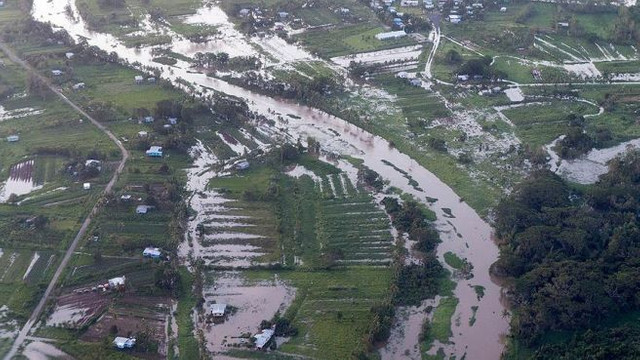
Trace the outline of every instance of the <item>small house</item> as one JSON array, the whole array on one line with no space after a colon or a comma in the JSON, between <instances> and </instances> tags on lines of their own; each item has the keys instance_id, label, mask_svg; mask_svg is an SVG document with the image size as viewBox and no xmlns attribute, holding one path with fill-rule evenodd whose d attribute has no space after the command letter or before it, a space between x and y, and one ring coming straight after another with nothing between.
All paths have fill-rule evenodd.
<instances>
[{"instance_id":1,"label":"small house","mask_svg":"<svg viewBox=\"0 0 640 360\"><path fill-rule=\"evenodd\" d=\"M402 0L401 2L401 6L406 7L412 7L419 6L419 1L417 0Z\"/></svg>"},{"instance_id":2,"label":"small house","mask_svg":"<svg viewBox=\"0 0 640 360\"><path fill-rule=\"evenodd\" d=\"M462 75L457 75L457 80L460 81L468 81L469 79L469 75L467 74L460 74Z\"/></svg>"},{"instance_id":3,"label":"small house","mask_svg":"<svg viewBox=\"0 0 640 360\"><path fill-rule=\"evenodd\" d=\"M123 201L130 201L132 197L130 194L123 194L125 195L121 195L120 199Z\"/></svg>"},{"instance_id":4,"label":"small house","mask_svg":"<svg viewBox=\"0 0 640 360\"><path fill-rule=\"evenodd\" d=\"M422 80L418 79L414 79L416 78L410 80L410 84L413 86L419 87L422 86Z\"/></svg>"},{"instance_id":5,"label":"small house","mask_svg":"<svg viewBox=\"0 0 640 360\"><path fill-rule=\"evenodd\" d=\"M55 69L51 71L52 75L55 76L60 76L64 73L61 70Z\"/></svg>"},{"instance_id":6,"label":"small house","mask_svg":"<svg viewBox=\"0 0 640 360\"><path fill-rule=\"evenodd\" d=\"M212 304L210 307L210 313L215 317L221 317L225 315L227 305L225 304L221 304L215 303L217 304Z\"/></svg>"},{"instance_id":7,"label":"small house","mask_svg":"<svg viewBox=\"0 0 640 360\"><path fill-rule=\"evenodd\" d=\"M139 75L134 77L134 80L136 84L141 84L144 80L143 76L142 76Z\"/></svg>"},{"instance_id":8,"label":"small house","mask_svg":"<svg viewBox=\"0 0 640 360\"><path fill-rule=\"evenodd\" d=\"M500 8L500 12L506 13L505 12L507 11L507 7L502 7Z\"/></svg>"},{"instance_id":9,"label":"small house","mask_svg":"<svg viewBox=\"0 0 640 360\"><path fill-rule=\"evenodd\" d=\"M148 136L148 132L146 131L139 131L138 133L138 137L143 138Z\"/></svg>"},{"instance_id":10,"label":"small house","mask_svg":"<svg viewBox=\"0 0 640 360\"><path fill-rule=\"evenodd\" d=\"M457 24L461 22L462 21L462 17L460 15L456 14L450 14L448 17L450 22L453 24Z\"/></svg>"},{"instance_id":11,"label":"small house","mask_svg":"<svg viewBox=\"0 0 640 360\"><path fill-rule=\"evenodd\" d=\"M253 336L255 340L255 344L257 349L263 349L271 340L275 332L275 329L271 328L272 329L264 329L259 333Z\"/></svg>"},{"instance_id":12,"label":"small house","mask_svg":"<svg viewBox=\"0 0 640 360\"><path fill-rule=\"evenodd\" d=\"M108 284L110 288L114 288L115 289L120 288L125 286L126 281L126 277L124 275L120 277L116 277L108 280Z\"/></svg>"},{"instance_id":13,"label":"small house","mask_svg":"<svg viewBox=\"0 0 640 360\"><path fill-rule=\"evenodd\" d=\"M121 337L116 337L113 342L114 346L119 349L127 349L132 348L135 344L137 339L133 338Z\"/></svg>"},{"instance_id":14,"label":"small house","mask_svg":"<svg viewBox=\"0 0 640 360\"><path fill-rule=\"evenodd\" d=\"M156 78L154 77L149 77L148 79L147 77L147 82L150 83L156 83Z\"/></svg>"},{"instance_id":15,"label":"small house","mask_svg":"<svg viewBox=\"0 0 640 360\"><path fill-rule=\"evenodd\" d=\"M165 129L169 129L173 126L169 124L168 124L164 124L163 127Z\"/></svg>"},{"instance_id":16,"label":"small house","mask_svg":"<svg viewBox=\"0 0 640 360\"><path fill-rule=\"evenodd\" d=\"M274 23L274 28L276 31L280 31L284 30L285 25L281 22L278 22Z\"/></svg>"},{"instance_id":17,"label":"small house","mask_svg":"<svg viewBox=\"0 0 640 360\"><path fill-rule=\"evenodd\" d=\"M6 138L6 140L9 142L15 142L19 141L20 138L19 135L11 135Z\"/></svg>"},{"instance_id":18,"label":"small house","mask_svg":"<svg viewBox=\"0 0 640 360\"><path fill-rule=\"evenodd\" d=\"M177 118L173 117L169 117L167 121L168 121L168 123L172 125L176 125L178 120Z\"/></svg>"},{"instance_id":19,"label":"small house","mask_svg":"<svg viewBox=\"0 0 640 360\"><path fill-rule=\"evenodd\" d=\"M154 120L153 116L146 116L145 118L144 116L144 120L143 118L144 123L153 123L154 121Z\"/></svg>"},{"instance_id":20,"label":"small house","mask_svg":"<svg viewBox=\"0 0 640 360\"><path fill-rule=\"evenodd\" d=\"M146 155L150 157L162 157L163 155L162 147L158 146L151 146L149 150L146 151Z\"/></svg>"},{"instance_id":21,"label":"small house","mask_svg":"<svg viewBox=\"0 0 640 360\"><path fill-rule=\"evenodd\" d=\"M401 71L402 72L398 72L395 76L398 78L405 79L409 77L409 74L407 72Z\"/></svg>"},{"instance_id":22,"label":"small house","mask_svg":"<svg viewBox=\"0 0 640 360\"><path fill-rule=\"evenodd\" d=\"M162 255L162 252L160 248L148 247L144 249L143 253L143 257L147 257L155 259L159 259Z\"/></svg>"},{"instance_id":23,"label":"small house","mask_svg":"<svg viewBox=\"0 0 640 360\"><path fill-rule=\"evenodd\" d=\"M83 184L83 189L86 190L90 190L91 188L91 183L87 183L89 182Z\"/></svg>"},{"instance_id":24,"label":"small house","mask_svg":"<svg viewBox=\"0 0 640 360\"><path fill-rule=\"evenodd\" d=\"M569 28L569 23L567 22L558 22L558 27L565 28Z\"/></svg>"},{"instance_id":25,"label":"small house","mask_svg":"<svg viewBox=\"0 0 640 360\"><path fill-rule=\"evenodd\" d=\"M250 166L249 162L247 161L241 161L235 165L236 170L245 170L249 168Z\"/></svg>"},{"instance_id":26,"label":"small house","mask_svg":"<svg viewBox=\"0 0 640 360\"><path fill-rule=\"evenodd\" d=\"M93 159L89 159L85 161L85 167L93 167L99 169L97 170L101 170L101 162L102 161Z\"/></svg>"},{"instance_id":27,"label":"small house","mask_svg":"<svg viewBox=\"0 0 640 360\"><path fill-rule=\"evenodd\" d=\"M136 208L136 213L139 214L146 214L151 208L151 206L145 205L138 205Z\"/></svg>"},{"instance_id":28,"label":"small house","mask_svg":"<svg viewBox=\"0 0 640 360\"><path fill-rule=\"evenodd\" d=\"M249 15L250 14L250 10L246 8L244 8L240 10L238 14L241 17L245 17Z\"/></svg>"},{"instance_id":29,"label":"small house","mask_svg":"<svg viewBox=\"0 0 640 360\"><path fill-rule=\"evenodd\" d=\"M71 59L74 57L74 53L72 52L66 52L65 54L66 58L70 60Z\"/></svg>"},{"instance_id":30,"label":"small house","mask_svg":"<svg viewBox=\"0 0 640 360\"><path fill-rule=\"evenodd\" d=\"M80 83L75 84L72 86L73 90L77 90L84 89L86 85L84 85L86 84L82 82Z\"/></svg>"},{"instance_id":31,"label":"small house","mask_svg":"<svg viewBox=\"0 0 640 360\"><path fill-rule=\"evenodd\" d=\"M280 11L282 12L278 12L278 17L281 19L286 19L289 15L289 13L288 12Z\"/></svg>"}]
</instances>

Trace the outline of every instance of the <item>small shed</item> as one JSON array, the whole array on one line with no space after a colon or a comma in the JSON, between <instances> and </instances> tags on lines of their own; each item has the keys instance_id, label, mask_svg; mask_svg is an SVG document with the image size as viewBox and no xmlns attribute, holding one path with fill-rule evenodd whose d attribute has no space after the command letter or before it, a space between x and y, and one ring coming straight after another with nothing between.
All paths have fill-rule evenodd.
<instances>
[{"instance_id":1,"label":"small shed","mask_svg":"<svg viewBox=\"0 0 640 360\"><path fill-rule=\"evenodd\" d=\"M132 348L135 344L137 339L133 338L121 337L116 337L113 341L114 346L119 349L125 349Z\"/></svg>"},{"instance_id":2,"label":"small shed","mask_svg":"<svg viewBox=\"0 0 640 360\"><path fill-rule=\"evenodd\" d=\"M139 214L146 214L151 208L150 206L146 205L138 205L136 208L136 213Z\"/></svg>"},{"instance_id":3,"label":"small shed","mask_svg":"<svg viewBox=\"0 0 640 360\"><path fill-rule=\"evenodd\" d=\"M245 170L249 168L250 167L250 163L249 162L245 160L240 162L235 165L236 170Z\"/></svg>"},{"instance_id":4,"label":"small shed","mask_svg":"<svg viewBox=\"0 0 640 360\"><path fill-rule=\"evenodd\" d=\"M253 337L255 340L255 344L257 349L262 349L269 343L273 336L275 332L275 329L271 328L272 329L263 329L262 332L255 335Z\"/></svg>"},{"instance_id":5,"label":"small shed","mask_svg":"<svg viewBox=\"0 0 640 360\"><path fill-rule=\"evenodd\" d=\"M132 196L129 194L123 194L125 195L121 195L120 199L123 201L127 201L131 200Z\"/></svg>"},{"instance_id":6,"label":"small shed","mask_svg":"<svg viewBox=\"0 0 640 360\"><path fill-rule=\"evenodd\" d=\"M85 167L93 167L99 170L101 170L101 166L102 164L100 160L93 159L89 159L85 161Z\"/></svg>"},{"instance_id":7,"label":"small shed","mask_svg":"<svg viewBox=\"0 0 640 360\"><path fill-rule=\"evenodd\" d=\"M173 117L169 117L168 119L168 123L172 125L176 125L178 120L177 118Z\"/></svg>"},{"instance_id":8,"label":"small shed","mask_svg":"<svg viewBox=\"0 0 640 360\"><path fill-rule=\"evenodd\" d=\"M154 120L153 116L148 116L144 117L143 121L146 123L153 123L154 121Z\"/></svg>"},{"instance_id":9,"label":"small shed","mask_svg":"<svg viewBox=\"0 0 640 360\"><path fill-rule=\"evenodd\" d=\"M72 52L66 52L65 55L67 59L72 59L74 57L74 53Z\"/></svg>"},{"instance_id":10,"label":"small shed","mask_svg":"<svg viewBox=\"0 0 640 360\"><path fill-rule=\"evenodd\" d=\"M136 84L141 84L144 80L143 76L142 76L139 75L134 77L134 80Z\"/></svg>"},{"instance_id":11,"label":"small shed","mask_svg":"<svg viewBox=\"0 0 640 360\"><path fill-rule=\"evenodd\" d=\"M109 287L112 288L117 288L124 287L126 282L126 278L124 275L120 277L116 277L108 280Z\"/></svg>"},{"instance_id":12,"label":"small shed","mask_svg":"<svg viewBox=\"0 0 640 360\"><path fill-rule=\"evenodd\" d=\"M140 138L146 137L148 136L148 132L146 131L139 131L138 133L138 137L142 137Z\"/></svg>"},{"instance_id":13,"label":"small shed","mask_svg":"<svg viewBox=\"0 0 640 360\"><path fill-rule=\"evenodd\" d=\"M150 83L154 83L156 82L156 78L154 77L149 77L148 79L147 77L147 82Z\"/></svg>"},{"instance_id":14,"label":"small shed","mask_svg":"<svg viewBox=\"0 0 640 360\"><path fill-rule=\"evenodd\" d=\"M162 253L161 249L156 247L157 248L152 247L148 247L144 249L143 253L143 257L147 257L155 259L159 259L162 255Z\"/></svg>"},{"instance_id":15,"label":"small shed","mask_svg":"<svg viewBox=\"0 0 640 360\"><path fill-rule=\"evenodd\" d=\"M250 14L250 10L246 8L244 8L240 10L239 13L238 13L240 17L244 17L249 15Z\"/></svg>"},{"instance_id":16,"label":"small shed","mask_svg":"<svg viewBox=\"0 0 640 360\"><path fill-rule=\"evenodd\" d=\"M163 155L162 147L158 146L152 146L146 151L146 155L149 157L162 157Z\"/></svg>"},{"instance_id":17,"label":"small shed","mask_svg":"<svg viewBox=\"0 0 640 360\"><path fill-rule=\"evenodd\" d=\"M225 304L221 304L215 303L217 304L212 304L210 307L210 313L215 317L221 317L225 315L227 305Z\"/></svg>"},{"instance_id":18,"label":"small shed","mask_svg":"<svg viewBox=\"0 0 640 360\"><path fill-rule=\"evenodd\" d=\"M6 140L9 142L15 142L19 141L20 138L19 135L11 135L6 138Z\"/></svg>"},{"instance_id":19,"label":"small shed","mask_svg":"<svg viewBox=\"0 0 640 360\"><path fill-rule=\"evenodd\" d=\"M91 188L91 183L87 183L89 182L83 184L83 189L86 190L90 190Z\"/></svg>"},{"instance_id":20,"label":"small shed","mask_svg":"<svg viewBox=\"0 0 640 360\"><path fill-rule=\"evenodd\" d=\"M503 13L507 11L507 7L501 7L500 10L500 12L504 12Z\"/></svg>"},{"instance_id":21,"label":"small shed","mask_svg":"<svg viewBox=\"0 0 640 360\"><path fill-rule=\"evenodd\" d=\"M82 82L80 83L75 84L72 86L73 90L77 90L84 89L86 85L86 84Z\"/></svg>"},{"instance_id":22,"label":"small shed","mask_svg":"<svg viewBox=\"0 0 640 360\"><path fill-rule=\"evenodd\" d=\"M63 72L61 70L55 69L51 71L52 75L55 76L59 76L63 74Z\"/></svg>"}]
</instances>

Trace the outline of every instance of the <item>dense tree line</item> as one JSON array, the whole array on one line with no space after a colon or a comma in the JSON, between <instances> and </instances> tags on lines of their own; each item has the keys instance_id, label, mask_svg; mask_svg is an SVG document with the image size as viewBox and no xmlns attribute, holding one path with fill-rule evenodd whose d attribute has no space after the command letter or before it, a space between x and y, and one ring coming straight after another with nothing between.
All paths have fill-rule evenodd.
<instances>
[{"instance_id":1,"label":"dense tree line","mask_svg":"<svg viewBox=\"0 0 640 360\"><path fill-rule=\"evenodd\" d=\"M495 273L515 279L511 295L517 315L512 324L514 337L532 346L538 346L542 336L550 331L581 331L596 326L604 320L640 308L640 230L638 226L640 190L640 152L635 151L611 161L609 173L602 176L599 182L582 191L574 189L556 175L546 170L534 173L496 207L496 233L502 241L500 258L493 268ZM568 342L560 347L568 354L573 354Z\"/></svg>"}]
</instances>

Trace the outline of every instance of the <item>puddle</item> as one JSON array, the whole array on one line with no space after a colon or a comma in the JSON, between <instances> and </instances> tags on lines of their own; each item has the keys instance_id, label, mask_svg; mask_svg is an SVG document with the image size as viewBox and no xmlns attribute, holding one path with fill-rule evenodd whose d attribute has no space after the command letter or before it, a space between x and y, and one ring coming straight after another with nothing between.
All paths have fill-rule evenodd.
<instances>
[{"instance_id":1,"label":"puddle","mask_svg":"<svg viewBox=\"0 0 640 360\"><path fill-rule=\"evenodd\" d=\"M25 280L31 271L37 261L39 260L40 256L38 253L39 252L34 252L34 254L29 265L24 274L22 279Z\"/></svg>"}]
</instances>

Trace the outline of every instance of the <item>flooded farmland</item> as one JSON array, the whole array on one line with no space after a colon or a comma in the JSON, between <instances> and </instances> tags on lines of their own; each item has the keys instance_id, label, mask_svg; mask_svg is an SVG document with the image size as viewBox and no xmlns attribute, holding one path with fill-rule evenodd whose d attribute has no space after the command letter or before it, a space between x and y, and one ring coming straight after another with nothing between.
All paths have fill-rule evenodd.
<instances>
[{"instance_id":1,"label":"flooded farmland","mask_svg":"<svg viewBox=\"0 0 640 360\"><path fill-rule=\"evenodd\" d=\"M501 302L502 290L489 276L489 267L497 259L498 250L492 240L490 226L448 186L411 158L397 150L387 141L343 120L312 108L258 94L205 75L191 72L185 63L179 61L176 67L161 74L169 80L183 79L206 93L210 89L246 99L251 110L274 121L278 130L293 141L311 136L320 142L324 150L361 159L366 166L376 171L393 186L430 206L426 197L438 199L432 208L438 215L437 227L444 242L438 247L438 256L442 259L444 253L450 251L474 264L473 279L459 281L454 296L460 300L452 318L463 320L455 323L450 343L440 345L445 353L460 358L465 355L481 360L499 358L503 348L502 338L508 330L508 319L503 316L504 307ZM189 226L188 241L180 247L182 257L204 258L214 256L210 261L224 263L226 259L216 259L218 252L202 247L197 240L197 225L206 221L206 214L233 219L229 223L248 224L251 218L233 218L243 214L217 210L235 205L214 191L206 188L211 176L205 171L216 161L214 156L201 150L201 160L196 160L196 167L188 171L189 176L188 189L194 193L189 203L198 213ZM83 21L73 22L64 14L67 3L76 15L77 11L73 2L62 1L50 3L44 0L34 0L33 16L36 20L47 21L68 31L74 38L85 37L90 45L95 45L106 51L115 51L127 61L151 67L158 66L152 61L151 48L129 49L111 35L89 31ZM261 255L245 235L235 235L234 239L248 242L232 244L241 247L233 250ZM278 295L280 300L269 304L268 311L275 310L288 298ZM484 297L478 299L473 286L485 287ZM210 237L213 242L231 240L225 235ZM171 48L188 56L189 52L179 45ZM418 343L399 346L400 351L413 348ZM216 346L221 339L214 336L211 342ZM296 117L283 122L287 114L291 114ZM417 182L418 186L412 186L407 177ZM476 319L475 325L468 322L473 315ZM209 301L220 295L214 291ZM277 291L279 295L288 292L282 289ZM391 163L404 174L386 164ZM232 261L227 266L236 266ZM270 288L262 288L263 293Z\"/></svg>"},{"instance_id":2,"label":"flooded farmland","mask_svg":"<svg viewBox=\"0 0 640 360\"><path fill-rule=\"evenodd\" d=\"M14 194L18 196L27 194L33 191L40 189L42 185L36 185L33 178L35 160L28 160L11 166L9 173L9 178L5 181L0 189L0 202L4 202L8 201L11 195Z\"/></svg>"},{"instance_id":3,"label":"flooded farmland","mask_svg":"<svg viewBox=\"0 0 640 360\"><path fill-rule=\"evenodd\" d=\"M221 353L230 348L246 345L248 341L246 334L253 334L259 327L261 321L271 319L272 315L278 312L283 313L287 308L295 296L295 290L277 278L277 274L273 279L248 283L243 277L242 273L229 271L210 274L213 278L211 284L204 291L205 304L203 309L206 313L212 304L223 304L234 307L221 323L206 320L206 314L200 314L200 325L204 330L208 349L214 356Z\"/></svg>"}]
</instances>

